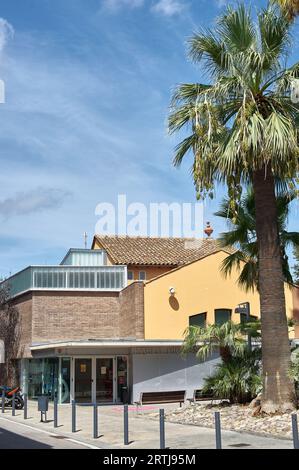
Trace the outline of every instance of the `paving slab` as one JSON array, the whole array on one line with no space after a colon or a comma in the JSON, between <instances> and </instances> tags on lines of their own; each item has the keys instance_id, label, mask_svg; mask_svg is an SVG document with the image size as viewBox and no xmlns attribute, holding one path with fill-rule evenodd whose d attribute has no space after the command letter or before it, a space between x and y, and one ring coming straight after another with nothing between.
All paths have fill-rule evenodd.
<instances>
[{"instance_id":1,"label":"paving slab","mask_svg":"<svg viewBox=\"0 0 299 470\"><path fill-rule=\"evenodd\" d=\"M68 439L73 439L95 448L110 449L122 448L133 449L159 449L159 420L152 418L149 413L157 412L162 407L166 410L172 409L175 405L148 405L143 407L129 406L129 445L125 446L123 440L123 406L98 406L98 427L99 435L98 439L93 439L93 406L76 406L76 432L72 434L71 414L71 405L58 405L58 427L54 429L54 411L53 404L49 404L49 410L47 414L47 422L41 422L41 416L37 409L37 403L33 401L28 401L28 419L24 420L22 411L16 409L16 417L12 416L11 410L7 409L4 414L0 413L0 428L3 419L15 425L15 432L18 432L18 423L27 427L29 433L39 429L51 435L58 435ZM215 449L215 433L214 429L199 426L165 422L166 447L172 449ZM291 440L260 436L247 433L223 430L222 435L223 448L236 449L293 449L293 444ZM63 447L63 438L61 442Z\"/></svg>"}]
</instances>

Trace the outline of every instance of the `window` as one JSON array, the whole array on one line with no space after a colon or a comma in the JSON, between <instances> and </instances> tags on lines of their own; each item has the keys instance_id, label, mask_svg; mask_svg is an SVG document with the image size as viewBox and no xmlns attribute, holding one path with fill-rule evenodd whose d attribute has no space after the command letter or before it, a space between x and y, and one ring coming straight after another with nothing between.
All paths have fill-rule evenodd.
<instances>
[{"instance_id":1,"label":"window","mask_svg":"<svg viewBox=\"0 0 299 470\"><path fill-rule=\"evenodd\" d=\"M146 272L144 271L139 271L139 280L142 281L146 280Z\"/></svg>"},{"instance_id":2,"label":"window","mask_svg":"<svg viewBox=\"0 0 299 470\"><path fill-rule=\"evenodd\" d=\"M243 313L241 313L240 316L240 323L245 323L247 320L247 315ZM249 320L249 322L253 322L257 321L257 317L252 315L251 316L250 314L248 322Z\"/></svg>"},{"instance_id":3,"label":"window","mask_svg":"<svg viewBox=\"0 0 299 470\"><path fill-rule=\"evenodd\" d=\"M197 314L195 315L189 316L189 326L195 326L200 327L202 328L206 326L206 317L207 313L206 312L204 313Z\"/></svg>"},{"instance_id":4,"label":"window","mask_svg":"<svg viewBox=\"0 0 299 470\"><path fill-rule=\"evenodd\" d=\"M221 325L225 323L231 319L231 310L229 309L216 309L215 312L215 322L217 325Z\"/></svg>"},{"instance_id":5,"label":"window","mask_svg":"<svg viewBox=\"0 0 299 470\"><path fill-rule=\"evenodd\" d=\"M129 271L128 270L127 275L128 280L134 280L134 275L133 271Z\"/></svg>"}]
</instances>

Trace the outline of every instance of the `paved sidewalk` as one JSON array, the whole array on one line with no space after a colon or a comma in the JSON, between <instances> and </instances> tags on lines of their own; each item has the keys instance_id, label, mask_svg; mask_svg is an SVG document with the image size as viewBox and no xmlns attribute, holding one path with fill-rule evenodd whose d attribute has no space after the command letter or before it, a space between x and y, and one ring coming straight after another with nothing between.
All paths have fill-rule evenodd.
<instances>
[{"instance_id":1,"label":"paved sidewalk","mask_svg":"<svg viewBox=\"0 0 299 470\"><path fill-rule=\"evenodd\" d=\"M159 406L154 405L142 407L138 413L135 406L129 406L129 432L130 446L123 446L123 406L100 406L98 410L99 422L99 435L98 439L93 439L93 408L89 406L76 406L77 421L75 434L71 432L71 405L60 405L58 411L58 428L53 427L53 405L49 404L49 411L47 415L48 423L41 423L36 402L28 402L28 420L23 420L23 411L16 410L16 416L12 417L11 409L6 409L5 415L0 412L0 425L6 420L28 426L28 430L40 429L52 435L58 435L74 439L91 446L108 449L118 448L137 449L159 449L159 421L150 418L147 413L159 410ZM166 447L173 449L215 449L215 430L202 427L165 422ZM223 448L239 448L254 449L258 448L279 449L293 449L292 441L258 436L250 434L231 431L222 431L222 440ZM165 410L174 406L161 405ZM16 431L19 426L15 423Z\"/></svg>"}]
</instances>

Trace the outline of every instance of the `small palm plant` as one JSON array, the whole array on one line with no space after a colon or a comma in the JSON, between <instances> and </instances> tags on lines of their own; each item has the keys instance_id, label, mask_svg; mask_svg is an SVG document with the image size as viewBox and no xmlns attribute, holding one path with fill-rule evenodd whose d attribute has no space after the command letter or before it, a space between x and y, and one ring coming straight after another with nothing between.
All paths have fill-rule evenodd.
<instances>
[{"instance_id":1,"label":"small palm plant","mask_svg":"<svg viewBox=\"0 0 299 470\"><path fill-rule=\"evenodd\" d=\"M291 355L291 362L289 370L289 374L292 379L294 380L296 388L297 394L298 399L299 397L299 348L297 347L298 348L294 349Z\"/></svg>"},{"instance_id":2,"label":"small palm plant","mask_svg":"<svg viewBox=\"0 0 299 470\"><path fill-rule=\"evenodd\" d=\"M238 280L239 285L247 291L258 289L258 249L256 237L256 227L254 193L251 186L245 195L237 205L237 211L232 210L228 199L224 199L219 210L215 215L226 219L231 230L220 235L220 241L223 246L230 246L236 250L226 257L223 262L221 268L226 277L230 275L234 268L240 273ZM290 284L294 284L286 252L287 248L299 249L299 232L291 232L287 231L287 221L290 208L290 204L296 197L296 193L292 191L286 194L281 192L276 198L277 202L278 226L280 239L282 263L284 280Z\"/></svg>"},{"instance_id":3,"label":"small palm plant","mask_svg":"<svg viewBox=\"0 0 299 470\"><path fill-rule=\"evenodd\" d=\"M216 365L214 373L210 376L204 379L204 386L202 390L202 394L211 394L214 398L223 399L228 399L232 403L247 403L257 396L262 391L262 381L260 373L261 349L255 349L252 351L245 349L242 355L236 355L232 356L229 362L222 362Z\"/></svg>"},{"instance_id":4,"label":"small palm plant","mask_svg":"<svg viewBox=\"0 0 299 470\"><path fill-rule=\"evenodd\" d=\"M185 331L185 336L183 346L183 353L185 353L196 350L196 354L199 359L203 360L215 353L219 353L221 362L215 366L215 370L212 375L204 379L205 383L201 393L208 394L216 398L229 399L231 403L244 403L250 400L261 390L260 364L261 356L261 349L256 345L252 351L247 342L247 334L256 339L260 337L260 321L241 323L239 324L229 321L220 325L216 324L212 324L205 327L190 326Z\"/></svg>"},{"instance_id":5,"label":"small palm plant","mask_svg":"<svg viewBox=\"0 0 299 470\"><path fill-rule=\"evenodd\" d=\"M184 340L182 350L185 353L196 350L196 355L200 360L204 360L209 356L215 352L219 352L221 358L224 363L228 363L233 355L237 355L241 356L246 352L247 346L247 336L249 333L252 338L260 338L260 321L247 322L238 324L231 321L229 321L220 325L216 324L207 325L206 327L190 326L184 331Z\"/></svg>"}]
</instances>

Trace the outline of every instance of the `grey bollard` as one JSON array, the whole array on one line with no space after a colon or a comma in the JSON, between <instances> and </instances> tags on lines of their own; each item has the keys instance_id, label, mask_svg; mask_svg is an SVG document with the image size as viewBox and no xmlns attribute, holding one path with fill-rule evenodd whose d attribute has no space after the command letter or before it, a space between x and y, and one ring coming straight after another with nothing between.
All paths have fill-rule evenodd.
<instances>
[{"instance_id":1,"label":"grey bollard","mask_svg":"<svg viewBox=\"0 0 299 470\"><path fill-rule=\"evenodd\" d=\"M72 400L72 433L75 433L76 431L76 404L74 400Z\"/></svg>"},{"instance_id":2,"label":"grey bollard","mask_svg":"<svg viewBox=\"0 0 299 470\"><path fill-rule=\"evenodd\" d=\"M54 428L57 428L58 426L58 400L56 396L54 398Z\"/></svg>"},{"instance_id":3,"label":"grey bollard","mask_svg":"<svg viewBox=\"0 0 299 470\"><path fill-rule=\"evenodd\" d=\"M215 412L215 426L216 444L216 449L222 449L221 434L221 427L220 416L220 412Z\"/></svg>"},{"instance_id":4,"label":"grey bollard","mask_svg":"<svg viewBox=\"0 0 299 470\"><path fill-rule=\"evenodd\" d=\"M24 394L24 418L25 420L28 419L28 401L27 394Z\"/></svg>"},{"instance_id":5,"label":"grey bollard","mask_svg":"<svg viewBox=\"0 0 299 470\"><path fill-rule=\"evenodd\" d=\"M293 441L294 449L299 449L299 443L298 428L297 415L298 414L294 413L292 415L292 427Z\"/></svg>"},{"instance_id":6,"label":"grey bollard","mask_svg":"<svg viewBox=\"0 0 299 470\"><path fill-rule=\"evenodd\" d=\"M98 438L98 407L96 403L93 406L93 438L96 439Z\"/></svg>"},{"instance_id":7,"label":"grey bollard","mask_svg":"<svg viewBox=\"0 0 299 470\"><path fill-rule=\"evenodd\" d=\"M165 449L165 420L164 409L160 409L160 449Z\"/></svg>"},{"instance_id":8,"label":"grey bollard","mask_svg":"<svg viewBox=\"0 0 299 470\"><path fill-rule=\"evenodd\" d=\"M12 404L12 416L15 416L15 393L13 393Z\"/></svg>"},{"instance_id":9,"label":"grey bollard","mask_svg":"<svg viewBox=\"0 0 299 470\"><path fill-rule=\"evenodd\" d=\"M128 414L128 404L124 405L124 445L129 445L129 431Z\"/></svg>"},{"instance_id":10,"label":"grey bollard","mask_svg":"<svg viewBox=\"0 0 299 470\"><path fill-rule=\"evenodd\" d=\"M3 388L2 393L2 413L5 413L5 392Z\"/></svg>"}]
</instances>

